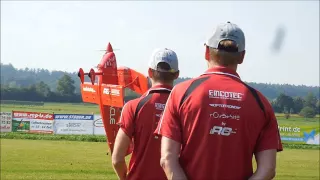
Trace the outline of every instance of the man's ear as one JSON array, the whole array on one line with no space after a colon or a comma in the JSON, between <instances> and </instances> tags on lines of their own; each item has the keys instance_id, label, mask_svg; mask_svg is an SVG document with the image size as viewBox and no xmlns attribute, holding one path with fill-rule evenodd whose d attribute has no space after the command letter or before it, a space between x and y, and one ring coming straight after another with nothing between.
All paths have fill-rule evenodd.
<instances>
[{"instance_id":1,"label":"man's ear","mask_svg":"<svg viewBox=\"0 0 320 180\"><path fill-rule=\"evenodd\" d=\"M150 67L148 70L148 77L153 78L153 76L152 69Z\"/></svg>"},{"instance_id":2,"label":"man's ear","mask_svg":"<svg viewBox=\"0 0 320 180\"><path fill-rule=\"evenodd\" d=\"M176 71L178 72L175 72L175 78L176 80L179 76L180 71Z\"/></svg>"},{"instance_id":3,"label":"man's ear","mask_svg":"<svg viewBox=\"0 0 320 180\"><path fill-rule=\"evenodd\" d=\"M206 44L205 48L206 46L205 53L205 58L208 62L210 59L210 51L208 46Z\"/></svg>"},{"instance_id":4,"label":"man's ear","mask_svg":"<svg viewBox=\"0 0 320 180\"><path fill-rule=\"evenodd\" d=\"M240 52L240 58L238 62L238 64L242 64L245 56L245 52L247 51L243 50L245 51Z\"/></svg>"}]
</instances>

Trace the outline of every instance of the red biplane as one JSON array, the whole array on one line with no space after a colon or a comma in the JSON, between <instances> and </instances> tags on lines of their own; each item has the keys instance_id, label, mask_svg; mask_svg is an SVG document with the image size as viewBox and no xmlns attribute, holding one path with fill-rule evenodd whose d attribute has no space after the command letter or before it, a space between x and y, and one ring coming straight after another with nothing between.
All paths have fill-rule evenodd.
<instances>
[{"instance_id":1,"label":"red biplane","mask_svg":"<svg viewBox=\"0 0 320 180\"><path fill-rule=\"evenodd\" d=\"M78 75L81 81L81 86L80 84L82 98L83 102L98 104L100 108L100 111L103 123L107 138L107 142L109 146L111 153L113 152L113 148L116 135L119 128L117 124L119 120L121 114L121 110L124 105L125 88L129 88L135 92L141 95L147 91L149 87L148 84L148 78L142 74L134 70L127 67L117 67L116 57L113 51L113 49L110 43L108 43L106 51L97 67L98 71L96 73L92 67L89 72L90 73L85 73L81 67L79 70ZM90 78L91 82L84 82L84 77L86 74Z\"/></svg>"}]
</instances>

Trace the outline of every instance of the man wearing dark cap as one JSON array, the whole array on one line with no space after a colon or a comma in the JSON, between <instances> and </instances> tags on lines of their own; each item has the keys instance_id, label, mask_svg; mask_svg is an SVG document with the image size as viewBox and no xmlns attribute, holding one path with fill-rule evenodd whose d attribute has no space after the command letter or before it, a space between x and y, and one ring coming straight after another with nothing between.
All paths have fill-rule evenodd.
<instances>
[{"instance_id":1,"label":"man wearing dark cap","mask_svg":"<svg viewBox=\"0 0 320 180\"><path fill-rule=\"evenodd\" d=\"M236 71L238 64L242 64L245 54L245 37L243 31L235 24L228 22L219 25L205 44L205 58L209 68L200 76L176 85L169 97L162 117L155 133L162 136L160 163L164 170L168 179L208 180L216 180L271 179L275 176L276 160L276 153L283 150L279 133L276 117L268 100L258 91L244 83ZM257 162L257 170L253 173L252 159L254 154Z\"/></svg>"}]
</instances>

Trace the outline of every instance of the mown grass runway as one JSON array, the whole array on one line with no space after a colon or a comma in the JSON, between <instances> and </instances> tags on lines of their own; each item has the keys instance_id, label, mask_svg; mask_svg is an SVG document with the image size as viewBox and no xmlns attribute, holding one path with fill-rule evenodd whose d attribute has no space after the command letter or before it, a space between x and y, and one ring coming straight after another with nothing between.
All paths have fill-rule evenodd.
<instances>
[{"instance_id":1,"label":"mown grass runway","mask_svg":"<svg viewBox=\"0 0 320 180\"><path fill-rule=\"evenodd\" d=\"M107 155L107 143L80 142L64 141L25 140L13 140L1 139L1 179L60 179L116 179L116 178L111 165L111 159L110 155Z\"/></svg>"},{"instance_id":2,"label":"mown grass runway","mask_svg":"<svg viewBox=\"0 0 320 180\"><path fill-rule=\"evenodd\" d=\"M106 142L88 142L66 141L32 140L1 139L1 180L12 179L12 180L25 179L87 179L98 180L103 179L110 180L117 179L111 165L111 159L110 155L107 155L108 149ZM319 180L319 150L293 149L286 149L279 154L277 161L277 175L275 179L284 180L300 180L302 179Z\"/></svg>"},{"instance_id":3,"label":"mown grass runway","mask_svg":"<svg viewBox=\"0 0 320 180\"><path fill-rule=\"evenodd\" d=\"M105 179L110 180L117 179L111 165L111 156L106 154L109 150L104 137L78 136L62 136L54 135L54 137L38 135L33 135L10 133L5 137L1 133L1 180L10 179L71 179L90 179L94 180ZM275 179L284 180L296 180L300 179L307 180L319 180L319 148L312 149L293 149L285 148L283 152L279 153L277 161L277 175ZM98 114L99 110L97 105L62 103L45 103L44 106L29 106L21 105L1 104L1 112L9 112L13 110L20 111L43 112L60 114L61 113L90 114ZM304 127L314 126L319 127L319 115L315 118L307 120L296 115L292 115L289 119L285 119L283 114L276 114L279 125L285 125ZM81 142L83 141L100 141L98 142ZM288 143L285 147L291 147ZM320 128L316 128L318 133Z\"/></svg>"}]
</instances>

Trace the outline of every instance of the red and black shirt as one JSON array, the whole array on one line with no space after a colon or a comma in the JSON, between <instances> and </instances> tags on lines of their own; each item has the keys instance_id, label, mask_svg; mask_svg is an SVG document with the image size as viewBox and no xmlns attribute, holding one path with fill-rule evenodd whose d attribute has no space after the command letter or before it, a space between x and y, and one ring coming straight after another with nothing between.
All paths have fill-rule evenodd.
<instances>
[{"instance_id":1,"label":"red and black shirt","mask_svg":"<svg viewBox=\"0 0 320 180\"><path fill-rule=\"evenodd\" d=\"M152 134L156 129L167 100L172 88L171 86L162 85L158 85L151 88L144 94L140 98L132 100L126 103L123 108L119 123L121 129L125 132L128 137L133 139L134 149L130 160L128 178L130 180L165 180L167 179L163 170L160 165L160 152L161 138Z\"/></svg>"},{"instance_id":2,"label":"red and black shirt","mask_svg":"<svg viewBox=\"0 0 320 180\"><path fill-rule=\"evenodd\" d=\"M224 67L215 67L207 71L199 77L180 83L174 87L169 97L159 125L155 133L172 139L182 144L182 147L179 161L189 180L201 180L214 179L218 180L229 179L244 179L248 178L253 174L252 159L253 154L257 152L269 149L276 149L282 152L282 146L276 118L273 110L267 99L259 92L242 82L238 74L232 70Z\"/></svg>"}]
</instances>

